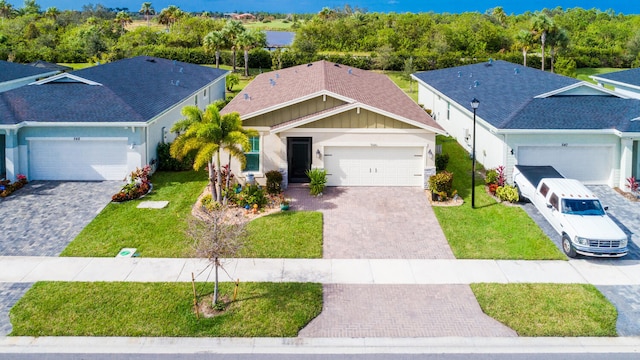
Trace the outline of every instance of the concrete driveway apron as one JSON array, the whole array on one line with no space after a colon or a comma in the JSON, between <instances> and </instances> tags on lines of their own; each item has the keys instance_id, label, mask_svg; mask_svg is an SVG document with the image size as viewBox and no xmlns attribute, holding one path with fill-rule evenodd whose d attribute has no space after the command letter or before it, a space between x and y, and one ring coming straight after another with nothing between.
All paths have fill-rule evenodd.
<instances>
[{"instance_id":1,"label":"concrete driveway apron","mask_svg":"<svg viewBox=\"0 0 640 360\"><path fill-rule=\"evenodd\" d=\"M300 337L415 337L462 336L517 336L514 331L484 314L468 285L398 285L324 284L323 312L299 333ZM324 258L347 259L454 259L453 254L423 190L418 188L398 187L329 187L321 197L308 196L308 188L296 186L288 189L286 195L292 199L292 205L294 210L315 210L323 212Z\"/></svg>"}]
</instances>

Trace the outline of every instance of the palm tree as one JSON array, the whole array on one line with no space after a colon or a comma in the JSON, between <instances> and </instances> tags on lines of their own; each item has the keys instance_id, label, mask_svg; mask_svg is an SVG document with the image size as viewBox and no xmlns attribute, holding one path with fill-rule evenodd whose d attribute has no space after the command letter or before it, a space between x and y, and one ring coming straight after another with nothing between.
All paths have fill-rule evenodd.
<instances>
[{"instance_id":1,"label":"palm tree","mask_svg":"<svg viewBox=\"0 0 640 360\"><path fill-rule=\"evenodd\" d=\"M245 31L245 29L241 22L237 20L228 20L224 26L221 30L228 46L229 46L232 51L232 72L236 72L236 51L238 46L237 41L239 34Z\"/></svg>"},{"instance_id":2,"label":"palm tree","mask_svg":"<svg viewBox=\"0 0 640 360\"><path fill-rule=\"evenodd\" d=\"M124 33L126 25L130 24L133 22L131 17L128 13L124 11L121 11L117 13L115 18L114 21L121 26L122 30L123 34Z\"/></svg>"},{"instance_id":3,"label":"palm tree","mask_svg":"<svg viewBox=\"0 0 640 360\"><path fill-rule=\"evenodd\" d=\"M38 4L37 4L36 0L25 0L23 6L18 12L22 15L39 14L41 9L40 5Z\"/></svg>"},{"instance_id":4,"label":"palm tree","mask_svg":"<svg viewBox=\"0 0 640 360\"><path fill-rule=\"evenodd\" d=\"M550 47L550 70L553 74L554 70L555 56L559 49L566 48L570 41L568 33L565 29L555 26L551 28L548 34L547 41Z\"/></svg>"},{"instance_id":5,"label":"palm tree","mask_svg":"<svg viewBox=\"0 0 640 360\"><path fill-rule=\"evenodd\" d=\"M542 62L541 68L544 72L545 64L545 52L546 40L548 33L549 29L553 28L553 23L551 19L546 15L541 13L532 19L532 31L536 40L539 40L541 43L541 52Z\"/></svg>"},{"instance_id":6,"label":"palm tree","mask_svg":"<svg viewBox=\"0 0 640 360\"><path fill-rule=\"evenodd\" d=\"M155 11L153 7L151 2L143 2L140 10L139 13L144 15L146 19L148 27L149 25L150 27L150 16L155 14Z\"/></svg>"},{"instance_id":7,"label":"palm tree","mask_svg":"<svg viewBox=\"0 0 640 360\"><path fill-rule=\"evenodd\" d=\"M212 31L205 35L203 40L203 44L204 50L208 53L215 50L216 68L219 68L220 49L225 45L225 39L223 33L220 31Z\"/></svg>"},{"instance_id":8,"label":"palm tree","mask_svg":"<svg viewBox=\"0 0 640 360\"><path fill-rule=\"evenodd\" d=\"M48 17L54 20L56 20L60 12L56 7L50 7L48 8L47 8L44 14L45 17Z\"/></svg>"},{"instance_id":9,"label":"palm tree","mask_svg":"<svg viewBox=\"0 0 640 360\"><path fill-rule=\"evenodd\" d=\"M158 22L164 25L169 29L171 25L173 25L178 19L184 15L184 12L178 7L174 5L170 5L170 6L162 10L159 15Z\"/></svg>"},{"instance_id":10,"label":"palm tree","mask_svg":"<svg viewBox=\"0 0 640 360\"><path fill-rule=\"evenodd\" d=\"M14 13L14 9L12 5L5 0L0 0L0 18L2 18L2 22L3 22L6 17L7 19L11 17Z\"/></svg>"},{"instance_id":11,"label":"palm tree","mask_svg":"<svg viewBox=\"0 0 640 360\"><path fill-rule=\"evenodd\" d=\"M533 42L533 35L531 31L525 30L521 30L516 34L515 41L515 46L522 50L523 58L523 66L527 67L527 54L528 50Z\"/></svg>"},{"instance_id":12,"label":"palm tree","mask_svg":"<svg viewBox=\"0 0 640 360\"><path fill-rule=\"evenodd\" d=\"M242 122L238 113L230 113L221 116L215 104L209 104L204 112L196 106L187 106L182 109L184 119L174 124L171 131L180 133L171 146L170 152L173 157L180 159L195 151L195 156L193 168L197 171L207 165L209 176L209 186L213 198L220 203L222 202L222 178L220 154L221 150L226 150L230 155L239 159L244 168L247 161L243 151L250 151L251 147L249 136L257 136L256 130L246 130L241 127Z\"/></svg>"},{"instance_id":13,"label":"palm tree","mask_svg":"<svg viewBox=\"0 0 640 360\"><path fill-rule=\"evenodd\" d=\"M249 63L248 65L249 57L249 50L255 47L266 47L266 35L264 32L254 29L251 30L247 30L240 34L239 34L237 42L238 42L238 46L244 50L244 59L245 77L249 77Z\"/></svg>"}]
</instances>

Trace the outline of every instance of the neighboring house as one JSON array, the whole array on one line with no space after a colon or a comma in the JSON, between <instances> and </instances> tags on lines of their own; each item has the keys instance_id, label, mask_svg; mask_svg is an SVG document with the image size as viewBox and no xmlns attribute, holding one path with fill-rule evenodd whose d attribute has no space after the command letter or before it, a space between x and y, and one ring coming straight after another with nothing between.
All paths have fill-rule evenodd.
<instances>
[{"instance_id":1,"label":"neighboring house","mask_svg":"<svg viewBox=\"0 0 640 360\"><path fill-rule=\"evenodd\" d=\"M60 72L56 69L37 68L33 66L9 62L0 60L0 93L26 85L39 79L54 75Z\"/></svg>"},{"instance_id":2,"label":"neighboring house","mask_svg":"<svg viewBox=\"0 0 640 360\"><path fill-rule=\"evenodd\" d=\"M412 74L419 83L419 103L431 111L437 122L468 151L472 152L473 120L473 111L470 105L472 99L477 98L480 102L477 112L476 159L487 168L494 168L504 164L509 180L514 164L529 165L552 165L567 177L576 178L588 184L603 184L624 189L626 178L639 175L638 142L640 138L640 101L604 88L571 78L502 61L489 62Z\"/></svg>"},{"instance_id":3,"label":"neighboring house","mask_svg":"<svg viewBox=\"0 0 640 360\"><path fill-rule=\"evenodd\" d=\"M41 60L37 60L37 61L29 63L28 65L33 67L45 69L48 69L52 71L66 72L74 70L71 67L48 62Z\"/></svg>"},{"instance_id":4,"label":"neighboring house","mask_svg":"<svg viewBox=\"0 0 640 360\"><path fill-rule=\"evenodd\" d=\"M640 99L640 68L636 68L632 69L619 71L609 73L589 76L601 86L609 86L613 87L615 91L625 95L626 96Z\"/></svg>"},{"instance_id":5,"label":"neighboring house","mask_svg":"<svg viewBox=\"0 0 640 360\"><path fill-rule=\"evenodd\" d=\"M17 174L25 174L30 180L120 180L137 167L155 163L157 144L173 140L174 135L168 131L174 123L182 118L181 109L187 105L196 105L203 109L209 104L224 97L226 71L207 67L158 58L140 56L58 75L0 94L0 171L4 177L14 180Z\"/></svg>"},{"instance_id":6,"label":"neighboring house","mask_svg":"<svg viewBox=\"0 0 640 360\"><path fill-rule=\"evenodd\" d=\"M222 113L239 112L243 121L243 127L259 130L260 136L252 139L253 149L247 156L247 166L242 174L236 162L233 171L243 177L250 173L264 184L264 173L271 170L279 170L285 173L287 182L307 182L305 171L315 167L328 170L328 186L424 186L427 174L435 173L435 135L444 133L440 126L385 75L324 61L319 61L259 75L223 109Z\"/></svg>"}]
</instances>

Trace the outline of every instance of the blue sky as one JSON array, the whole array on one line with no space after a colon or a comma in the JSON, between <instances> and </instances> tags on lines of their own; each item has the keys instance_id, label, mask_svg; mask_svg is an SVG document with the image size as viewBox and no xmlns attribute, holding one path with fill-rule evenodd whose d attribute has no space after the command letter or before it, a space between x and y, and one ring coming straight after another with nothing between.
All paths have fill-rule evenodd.
<instances>
[{"instance_id":1,"label":"blue sky","mask_svg":"<svg viewBox=\"0 0 640 360\"><path fill-rule=\"evenodd\" d=\"M618 13L633 14L640 14L640 2L633 0L622 1L568 0L505 1L479 0L461 0L455 1L435 0L301 0L208 0L160 0L151 2L154 8L158 11L170 5L176 5L186 11L200 11L204 10L228 12L239 11L264 11L288 13L310 13L317 12L324 7L342 7L345 3L364 8L372 12L427 12L432 11L440 13L444 12L455 13L471 11L484 12L488 9L498 6L502 6L507 14L518 14L528 11L532 11L560 6L564 8L580 7L586 9L597 8L604 11L610 8ZM43 9L54 5L59 9L80 9L84 3L102 4L107 7L127 7L132 11L138 11L143 1L119 0L89 0L85 1L71 0L37 0ZM22 7L22 0L8 0L16 7Z\"/></svg>"}]
</instances>

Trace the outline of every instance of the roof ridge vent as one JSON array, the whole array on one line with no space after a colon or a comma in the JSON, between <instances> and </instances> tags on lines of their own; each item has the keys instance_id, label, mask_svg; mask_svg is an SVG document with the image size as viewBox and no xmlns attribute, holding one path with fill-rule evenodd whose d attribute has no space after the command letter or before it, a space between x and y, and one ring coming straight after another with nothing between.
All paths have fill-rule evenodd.
<instances>
[{"instance_id":1,"label":"roof ridge vent","mask_svg":"<svg viewBox=\"0 0 640 360\"><path fill-rule=\"evenodd\" d=\"M335 63L334 66L340 68L341 66L337 63Z\"/></svg>"},{"instance_id":2,"label":"roof ridge vent","mask_svg":"<svg viewBox=\"0 0 640 360\"><path fill-rule=\"evenodd\" d=\"M313 63L309 63L308 62L307 67L309 67L313 66Z\"/></svg>"},{"instance_id":3,"label":"roof ridge vent","mask_svg":"<svg viewBox=\"0 0 640 360\"><path fill-rule=\"evenodd\" d=\"M244 100L249 100L251 99L248 93L244 93Z\"/></svg>"},{"instance_id":4,"label":"roof ridge vent","mask_svg":"<svg viewBox=\"0 0 640 360\"><path fill-rule=\"evenodd\" d=\"M151 63L155 63L157 61L153 58L149 58L147 59L146 60L146 61Z\"/></svg>"}]
</instances>

